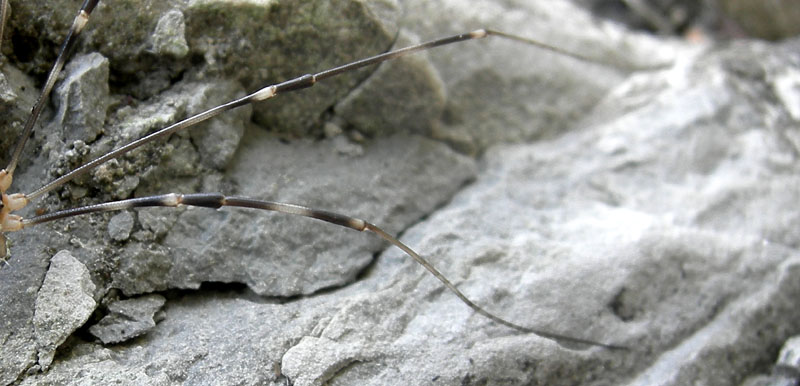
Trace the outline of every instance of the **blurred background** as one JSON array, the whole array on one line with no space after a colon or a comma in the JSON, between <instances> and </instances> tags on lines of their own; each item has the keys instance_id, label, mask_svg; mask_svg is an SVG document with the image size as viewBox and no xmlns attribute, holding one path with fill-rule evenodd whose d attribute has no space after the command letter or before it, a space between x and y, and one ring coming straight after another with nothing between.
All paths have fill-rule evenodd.
<instances>
[{"instance_id":1,"label":"blurred background","mask_svg":"<svg viewBox=\"0 0 800 386\"><path fill-rule=\"evenodd\" d=\"M794 0L572 0L577 4L588 9L596 16L616 21L633 29L644 30L663 35L681 35L688 39L699 40L711 39L718 40L727 40L741 38L757 38L769 40L779 40L797 35L800 31L800 1Z\"/></svg>"}]
</instances>

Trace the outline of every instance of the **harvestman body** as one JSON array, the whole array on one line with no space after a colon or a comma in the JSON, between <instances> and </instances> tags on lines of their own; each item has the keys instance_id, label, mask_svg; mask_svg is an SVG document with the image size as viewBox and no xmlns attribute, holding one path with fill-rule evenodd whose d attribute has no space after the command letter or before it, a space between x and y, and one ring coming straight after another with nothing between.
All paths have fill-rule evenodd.
<instances>
[{"instance_id":1,"label":"harvestman body","mask_svg":"<svg viewBox=\"0 0 800 386\"><path fill-rule=\"evenodd\" d=\"M180 194L173 193L108 202L58 211L29 218L24 218L12 213L21 209L34 200L108 161L121 156L145 144L191 127L226 111L249 104L264 101L284 93L311 87L318 82L338 75L405 55L443 45L491 36L509 39L584 60L585 58L532 40L492 30L482 29L463 34L442 38L360 60L314 74L308 74L280 83L265 87L243 97L218 106L178 122L113 150L71 171L30 193L7 193L12 184L13 175L27 141L72 47L88 20L99 0L85 0L74 21L51 72L15 146L8 166L0 172L0 192L3 196L0 217L0 258L4 259L8 256L5 234L43 223L85 214L142 207L161 207L194 206L217 209L226 206L265 210L308 217L360 231L370 231L403 251L432 274L474 311L495 322L525 333L531 333L558 341L592 345L615 349L620 346L524 327L501 318L477 305L470 300L430 263L411 248L377 226L364 220L337 213L290 204L240 197L227 196L217 193ZM8 6L7 0L2 0L2 11L0 29L1 37Z\"/></svg>"}]
</instances>

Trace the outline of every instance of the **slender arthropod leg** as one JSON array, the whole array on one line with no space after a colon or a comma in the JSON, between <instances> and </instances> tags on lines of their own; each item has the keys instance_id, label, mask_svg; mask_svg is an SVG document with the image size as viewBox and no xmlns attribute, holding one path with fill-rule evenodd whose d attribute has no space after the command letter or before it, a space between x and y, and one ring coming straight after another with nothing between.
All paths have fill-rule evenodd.
<instances>
[{"instance_id":1,"label":"slender arthropod leg","mask_svg":"<svg viewBox=\"0 0 800 386\"><path fill-rule=\"evenodd\" d=\"M489 29L479 29L471 32L454 35L369 57L316 73L303 75L286 81L264 87L250 94L202 112L110 151L48 183L28 194L7 195L3 189L2 232L8 232L48 222L80 215L142 207L176 207L182 205L205 207L217 209L226 206L270 211L311 218L360 231L369 231L404 251L409 256L431 273L463 302L476 312L493 321L518 331L534 334L559 341L591 345L614 349L622 348L621 346L525 327L506 320L482 308L469 299L448 279L426 259L411 248L377 226L366 221L346 215L297 205L268 201L245 197L226 196L218 193L180 194L174 193L115 201L63 210L26 219L10 213L15 210L87 172L108 161L119 157L147 143L168 137L172 134L191 127L225 112L249 104L259 102L290 92L312 87L318 82L361 68L413 53L453 43L493 36L517 41L585 60L586 58L525 38ZM14 151L8 167L0 173L0 188L7 189L11 184L11 178L27 139L69 51L98 1L86 0L74 23L52 70Z\"/></svg>"},{"instance_id":2,"label":"slender arthropod leg","mask_svg":"<svg viewBox=\"0 0 800 386\"><path fill-rule=\"evenodd\" d=\"M180 205L195 206L216 209L226 206L264 210L311 218L360 231L369 231L399 248L421 265L473 310L497 323L522 332L531 333L547 338L565 342L591 345L612 349L626 349L624 347L537 329L528 328L508 321L495 315L476 304L468 298L448 279L428 261L411 248L377 226L364 220L333 212L310 208L298 205L254 199L245 197L229 197L218 193L178 194L168 194L130 199L70 209L22 220L24 226L31 226L74 216L92 213L143 207L176 207Z\"/></svg>"},{"instance_id":3,"label":"slender arthropod leg","mask_svg":"<svg viewBox=\"0 0 800 386\"><path fill-rule=\"evenodd\" d=\"M62 45L56 61L48 76L44 86L26 122L22 132L18 138L17 142L8 165L5 169L0 170L0 193L2 197L2 208L0 208L0 233L16 231L22 228L21 217L10 213L21 209L29 203L30 199L22 193L10 194L5 193L12 185L14 172L19 161L26 143L47 101L50 93L66 61L68 54L72 50L79 35L88 22L89 16L100 0L85 0L73 22L67 37ZM0 4L0 41L1 41L9 6L7 0L3 0ZM4 262L8 253L5 236L2 235L0 250L0 257Z\"/></svg>"}]
</instances>

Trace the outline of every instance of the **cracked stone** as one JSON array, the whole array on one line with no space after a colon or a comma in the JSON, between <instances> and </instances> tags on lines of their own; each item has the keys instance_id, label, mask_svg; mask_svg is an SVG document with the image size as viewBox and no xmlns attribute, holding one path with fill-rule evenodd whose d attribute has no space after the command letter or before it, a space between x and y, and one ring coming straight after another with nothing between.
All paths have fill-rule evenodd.
<instances>
[{"instance_id":1,"label":"cracked stone","mask_svg":"<svg viewBox=\"0 0 800 386\"><path fill-rule=\"evenodd\" d=\"M106 344L110 344L122 342L144 334L155 327L157 321L155 317L156 313L161 310L166 300L162 295L147 295L131 299L116 301L107 306L109 313L96 324L89 328L89 332Z\"/></svg>"},{"instance_id":2,"label":"cracked stone","mask_svg":"<svg viewBox=\"0 0 800 386\"><path fill-rule=\"evenodd\" d=\"M64 67L64 79L58 83L53 91L53 99L57 110L53 125L55 130L61 131L63 136L68 143L77 140L90 143L102 132L105 119L110 102L108 81L109 77L109 60L97 53L90 54L76 56Z\"/></svg>"},{"instance_id":3,"label":"cracked stone","mask_svg":"<svg viewBox=\"0 0 800 386\"><path fill-rule=\"evenodd\" d=\"M322 135L324 121L345 122L330 109L373 71L369 68L342 84L325 83L257 105L260 126L245 118L232 121L245 126L238 147L225 142L224 156L212 161L218 136L203 144L192 129L141 148L109 164L101 182L87 174L80 197L52 193L29 209L46 211L149 194L208 190L308 205L362 217L387 228L423 254L474 301L516 323L633 347L628 352L563 344L531 334L516 333L474 313L407 257L367 234L294 217L230 208L135 208L142 230L123 243L108 243L108 215L75 216L6 235L11 242L10 269L1 269L0 383L47 384L88 383L281 385L288 384L577 384L586 383L738 384L756 367L775 362L775 349L797 333L798 215L794 209L798 195L796 81L798 41L769 44L745 41L700 47L673 39L633 34L587 16L566 2L430 1L407 0L404 27L423 39L463 32L478 25L498 26L619 65L598 68L507 41L487 39L429 51L448 98L431 138L405 133L359 137L356 127L342 127L359 151ZM397 19L397 1L216 1L190 2L169 0L132 13L100 3L77 49L83 53L99 50L110 59L115 103L103 135L89 145L92 157L186 116L190 102L224 83L252 91L266 80L340 63L352 47L356 57L386 51L398 28L374 23L380 10ZM33 318L36 296L55 250L75 248L101 292L113 287L128 296L164 290L176 296L164 306L166 318L137 339L119 343L111 350L81 334L73 334L46 372L37 373ZM31 109L13 73L16 65L38 80L71 19L61 16L66 0L16 2L8 41L35 39L40 50L14 52L2 69L20 100L12 103L0 129L4 138L14 138L19 128L15 119ZM65 153L63 139L39 129L24 153L12 190L31 192L71 165L54 165ZM172 9L183 11L190 54L183 59L141 53L160 18ZM29 61L14 61L24 54L35 56ZM70 162L85 161L79 151ZM207 281L230 283L203 287Z\"/></svg>"},{"instance_id":4,"label":"cracked stone","mask_svg":"<svg viewBox=\"0 0 800 386\"><path fill-rule=\"evenodd\" d=\"M53 257L41 288L38 292L33 322L38 350L38 364L43 369L47 369L52 362L57 348L70 335L87 321L96 307L96 303L93 297L96 285L91 280L89 270L68 251L61 251Z\"/></svg>"}]
</instances>

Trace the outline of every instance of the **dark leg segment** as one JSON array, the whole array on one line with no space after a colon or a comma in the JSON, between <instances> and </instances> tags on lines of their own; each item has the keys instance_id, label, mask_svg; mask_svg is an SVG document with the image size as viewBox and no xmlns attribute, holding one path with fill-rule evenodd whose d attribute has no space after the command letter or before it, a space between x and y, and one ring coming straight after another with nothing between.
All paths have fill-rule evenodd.
<instances>
[{"instance_id":1,"label":"dark leg segment","mask_svg":"<svg viewBox=\"0 0 800 386\"><path fill-rule=\"evenodd\" d=\"M360 219L337 213L296 205L239 197L227 197L218 193L190 194L167 194L116 201L63 210L26 219L8 213L23 208L27 202L41 196L109 160L118 157L147 143L195 125L231 109L271 98L279 94L312 87L316 82L364 67L377 64L394 58L448 44L491 36L496 36L517 41L578 59L599 63L598 61L529 39L492 30L482 29L438 39L377 55L313 74L308 74L280 83L265 87L249 95L229 102L183 120L111 151L73 170L27 195L9 195L5 194L12 181L12 177L24 147L33 130L37 120L69 53L99 0L84 0L81 10L76 17L38 99L13 151L8 167L0 171L0 188L6 208L0 219L3 225L0 230L9 231L57 220L85 214L143 207L174 207L185 205L217 209L226 206L256 209L308 217L360 231L370 231L399 248L430 272L461 300L476 312L498 323L521 332L530 333L558 341L604 347L611 349L624 349L625 347L524 327L501 318L475 304L429 262L409 247L377 226ZM7 0L0 0L0 19L6 14ZM1 244L0 259L4 256L5 247ZM0 20L0 37L4 23ZM4 236L0 232L0 242L4 241Z\"/></svg>"},{"instance_id":2,"label":"dark leg segment","mask_svg":"<svg viewBox=\"0 0 800 386\"><path fill-rule=\"evenodd\" d=\"M59 54L53 67L50 72L40 95L36 102L20 136L9 163L5 170L12 176L24 147L33 130L35 124L59 75L64 66L67 57L74 46L78 37L88 21L91 13L100 0L85 0L78 14L75 18L67 37L61 47Z\"/></svg>"},{"instance_id":3,"label":"dark leg segment","mask_svg":"<svg viewBox=\"0 0 800 386\"><path fill-rule=\"evenodd\" d=\"M438 39L377 55L340 66L313 74L306 74L287 81L265 87L251 94L216 107L176 123L116 149L75 169L40 188L26 195L29 200L33 200L46 193L85 173L111 159L116 158L145 144L160 138L164 138L175 132L188 128L229 110L248 104L262 101L280 94L312 87L316 82L364 67L372 65L417 52L453 43L493 36L517 41L581 60L599 62L537 41L493 30L480 29L474 31Z\"/></svg>"},{"instance_id":4,"label":"dark leg segment","mask_svg":"<svg viewBox=\"0 0 800 386\"><path fill-rule=\"evenodd\" d=\"M70 209L21 220L25 227L79 215L100 212L121 210L140 207L176 207L180 205L196 206L216 209L225 206L257 209L307 217L360 231L370 231L402 250L432 274L460 299L476 312L493 321L518 331L534 334L557 341L598 346L610 349L625 349L625 347L529 328L510 322L493 314L474 303L428 261L412 249L380 228L364 220L337 213L290 204L235 196L228 197L218 193L180 194L172 193L117 201Z\"/></svg>"}]
</instances>

